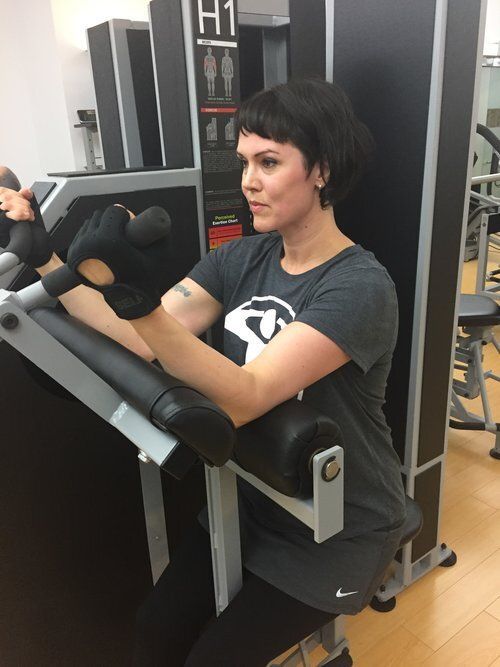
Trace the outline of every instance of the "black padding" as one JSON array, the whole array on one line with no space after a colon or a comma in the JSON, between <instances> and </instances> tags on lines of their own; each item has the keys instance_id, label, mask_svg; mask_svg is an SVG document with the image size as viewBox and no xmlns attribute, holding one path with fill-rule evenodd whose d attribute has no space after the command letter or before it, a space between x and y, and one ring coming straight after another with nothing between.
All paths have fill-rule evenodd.
<instances>
[{"instance_id":1,"label":"black padding","mask_svg":"<svg viewBox=\"0 0 500 667\"><path fill-rule=\"evenodd\" d=\"M42 277L41 282L46 292L53 297L57 297L67 292L81 284L80 278L65 264L48 273Z\"/></svg>"},{"instance_id":2,"label":"black padding","mask_svg":"<svg viewBox=\"0 0 500 667\"><path fill-rule=\"evenodd\" d=\"M492 326L500 324L500 308L494 300L486 296L475 294L462 294L460 297L459 314L458 325L464 327L475 327Z\"/></svg>"},{"instance_id":3,"label":"black padding","mask_svg":"<svg viewBox=\"0 0 500 667\"><path fill-rule=\"evenodd\" d=\"M339 427L335 422L303 402L293 399L278 406L256 420L238 429L233 458L244 469L253 474L277 491L292 497L312 497L312 457L318 452L329 448L335 445L342 446L343 442Z\"/></svg>"},{"instance_id":4,"label":"black padding","mask_svg":"<svg viewBox=\"0 0 500 667\"><path fill-rule=\"evenodd\" d=\"M406 512L407 516L403 528L403 533L400 542L400 548L415 538L421 531L423 524L423 515L419 505L413 499L408 496L405 497Z\"/></svg>"},{"instance_id":5,"label":"black padding","mask_svg":"<svg viewBox=\"0 0 500 667\"><path fill-rule=\"evenodd\" d=\"M113 388L128 402L135 407L158 427L175 435L183 443L188 446L209 465L222 466L232 454L234 440L234 427L230 419L221 409L195 390L187 387L181 382L129 351L113 340L71 317L52 308L38 308L29 312L32 318Z\"/></svg>"},{"instance_id":6,"label":"black padding","mask_svg":"<svg viewBox=\"0 0 500 667\"><path fill-rule=\"evenodd\" d=\"M497 214L490 215L488 219L488 229L487 231L488 235L500 233L500 213L495 213Z\"/></svg>"}]
</instances>

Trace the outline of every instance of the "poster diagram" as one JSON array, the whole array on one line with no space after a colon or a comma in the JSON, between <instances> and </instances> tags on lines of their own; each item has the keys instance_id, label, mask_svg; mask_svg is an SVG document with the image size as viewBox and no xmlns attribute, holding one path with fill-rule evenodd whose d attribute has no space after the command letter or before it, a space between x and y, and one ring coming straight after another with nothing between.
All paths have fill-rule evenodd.
<instances>
[{"instance_id":1,"label":"poster diagram","mask_svg":"<svg viewBox=\"0 0 500 667\"><path fill-rule=\"evenodd\" d=\"M204 74L207 80L208 94L207 92L208 97L215 97L215 78L217 74L217 63L216 59L212 54L212 48L207 46L207 53L204 59L203 64Z\"/></svg>"},{"instance_id":2,"label":"poster diagram","mask_svg":"<svg viewBox=\"0 0 500 667\"><path fill-rule=\"evenodd\" d=\"M231 99L232 95L232 81L234 74L233 61L229 54L229 49L226 48L224 51L225 54L221 62L221 72L224 82L225 96Z\"/></svg>"},{"instance_id":3,"label":"poster diagram","mask_svg":"<svg viewBox=\"0 0 500 667\"><path fill-rule=\"evenodd\" d=\"M216 142L217 140L217 121L216 117L212 117L210 121L206 127L206 134L207 142L212 141Z\"/></svg>"},{"instance_id":4,"label":"poster diagram","mask_svg":"<svg viewBox=\"0 0 500 667\"><path fill-rule=\"evenodd\" d=\"M225 126L225 137L226 141L235 141L235 126L234 117L231 117Z\"/></svg>"},{"instance_id":5,"label":"poster diagram","mask_svg":"<svg viewBox=\"0 0 500 667\"><path fill-rule=\"evenodd\" d=\"M235 20L237 9L235 0L191 0L194 34L194 53L200 142L202 151L202 175L206 236L209 248L215 248L229 241L251 233L250 215L246 201L241 191L241 167L236 155L237 140L234 116L239 105L239 69L237 24Z\"/></svg>"}]
</instances>

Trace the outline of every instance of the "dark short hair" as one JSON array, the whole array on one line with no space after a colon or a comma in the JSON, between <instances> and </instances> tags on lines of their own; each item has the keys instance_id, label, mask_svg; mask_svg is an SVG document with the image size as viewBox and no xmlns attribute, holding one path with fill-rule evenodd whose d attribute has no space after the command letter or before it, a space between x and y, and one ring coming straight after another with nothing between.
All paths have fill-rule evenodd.
<instances>
[{"instance_id":1,"label":"dark short hair","mask_svg":"<svg viewBox=\"0 0 500 667\"><path fill-rule=\"evenodd\" d=\"M354 114L350 100L338 85L319 79L308 78L294 80L257 93L243 103L235 116L237 132L253 133L280 143L290 142L300 150L305 158L306 170L310 173L315 164L325 165L329 168L330 174L320 194L322 208L337 204L351 193L360 178L373 151L374 143L369 130Z\"/></svg>"}]
</instances>

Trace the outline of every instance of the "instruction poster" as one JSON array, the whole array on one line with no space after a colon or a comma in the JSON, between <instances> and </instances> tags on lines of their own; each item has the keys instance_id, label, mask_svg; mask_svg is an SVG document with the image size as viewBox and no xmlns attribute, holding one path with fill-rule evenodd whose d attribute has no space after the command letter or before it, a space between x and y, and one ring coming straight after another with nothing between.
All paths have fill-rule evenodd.
<instances>
[{"instance_id":1,"label":"instruction poster","mask_svg":"<svg viewBox=\"0 0 500 667\"><path fill-rule=\"evenodd\" d=\"M250 234L251 227L249 210L241 190L241 165L236 156L237 137L235 136L234 115L240 103L239 90L238 29L236 0L192 0L195 71L202 168L205 226L207 237L207 247L212 250L229 241Z\"/></svg>"}]
</instances>

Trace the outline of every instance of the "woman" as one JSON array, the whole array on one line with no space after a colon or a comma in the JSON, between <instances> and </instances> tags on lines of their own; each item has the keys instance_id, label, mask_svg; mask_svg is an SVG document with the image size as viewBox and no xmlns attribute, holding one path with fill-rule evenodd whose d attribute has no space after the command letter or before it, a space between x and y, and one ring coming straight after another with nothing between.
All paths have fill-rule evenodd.
<instances>
[{"instance_id":1,"label":"woman","mask_svg":"<svg viewBox=\"0 0 500 667\"><path fill-rule=\"evenodd\" d=\"M184 280L161 298L148 275L148 262L126 244L121 231L129 214L115 206L86 223L70 248L68 265L91 278L84 265L91 257L104 263L110 287L100 287L105 300L95 291L81 286L60 299L72 314L98 328L148 359L157 358L168 372L205 394L227 412L238 428L295 395L333 418L340 426L345 438L345 529L322 544L314 543L312 531L247 484L240 484L240 516L245 573L243 589L215 621L208 534L196 525L139 613L135 665L221 665L260 667L339 613L355 614L368 603L397 549L404 515L404 497L399 463L382 410L386 382L397 332L397 304L393 282L374 256L346 237L336 225L333 206L353 191L372 146L368 130L355 118L349 101L337 86L318 80L299 80L259 93L243 104L236 120L239 137L237 152L242 164L242 191L249 202L257 235L232 242L206 255ZM196 338L224 314L224 357ZM17 194L0 195L3 211L27 206ZM39 271L42 275L61 264L55 255ZM123 304L137 303L128 312Z\"/></svg>"}]
</instances>

